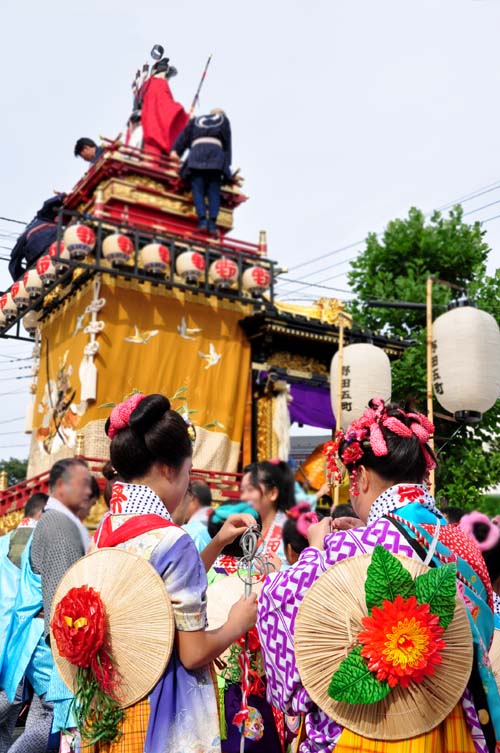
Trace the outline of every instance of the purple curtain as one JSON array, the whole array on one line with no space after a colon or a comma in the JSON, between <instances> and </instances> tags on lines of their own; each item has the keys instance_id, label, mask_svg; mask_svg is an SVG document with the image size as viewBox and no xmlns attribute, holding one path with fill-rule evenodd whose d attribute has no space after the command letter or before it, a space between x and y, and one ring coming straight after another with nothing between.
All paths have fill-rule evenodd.
<instances>
[{"instance_id":1,"label":"purple curtain","mask_svg":"<svg viewBox=\"0 0 500 753\"><path fill-rule=\"evenodd\" d=\"M329 388L314 386L304 383L299 384L291 384L291 395L293 399L289 405L290 417L291 421L311 426L332 430L335 428L335 419L332 411L330 397L330 392Z\"/></svg>"}]
</instances>

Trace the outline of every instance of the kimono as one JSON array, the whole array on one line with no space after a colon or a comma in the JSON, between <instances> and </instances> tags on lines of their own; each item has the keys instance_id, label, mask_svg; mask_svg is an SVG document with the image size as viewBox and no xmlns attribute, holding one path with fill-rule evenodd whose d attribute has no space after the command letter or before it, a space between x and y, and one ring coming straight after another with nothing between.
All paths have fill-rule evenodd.
<instances>
[{"instance_id":1,"label":"kimono","mask_svg":"<svg viewBox=\"0 0 500 753\"><path fill-rule=\"evenodd\" d=\"M345 740L356 736L338 724L314 704L301 682L294 654L294 624L299 606L306 592L328 567L346 558L371 553L379 543L390 552L421 560L426 541L429 545L438 520L443 533L449 529L424 486L401 484L388 488L372 505L366 527L332 533L324 538L324 552L311 547L304 550L294 566L267 579L260 596L258 625L268 684L268 701L291 715L300 714L304 716L306 738L300 746L300 753L329 753L336 750L408 750L400 740L395 743L366 740L357 735L357 747L344 746ZM478 550L474 568L454 550L443 544L440 536L432 564L439 565L443 558L456 561L458 571L469 585L459 584L459 590L468 608L480 683L488 700L488 724L479 723L478 710L484 707L484 697L478 705L469 684L456 708L457 728L464 739L462 745L451 748L442 747L433 739L415 738L411 751L472 751L486 753L494 749L494 737L500 738L500 703L487 653L493 634L493 601L489 579L484 562ZM428 735L438 735L441 731L437 728ZM414 549L415 539L422 543Z\"/></svg>"},{"instance_id":2,"label":"kimono","mask_svg":"<svg viewBox=\"0 0 500 753\"><path fill-rule=\"evenodd\" d=\"M197 631L206 628L206 573L192 539L179 527L175 525L159 497L148 486L114 483L109 513L104 518L94 537L96 548L118 546L147 559L163 579L172 604L176 629L180 631ZM104 753L220 753L220 731L215 689L209 666L189 671L181 664L175 645L171 657L162 677L147 698L126 709L120 738L113 743L99 743L84 750Z\"/></svg>"}]
</instances>

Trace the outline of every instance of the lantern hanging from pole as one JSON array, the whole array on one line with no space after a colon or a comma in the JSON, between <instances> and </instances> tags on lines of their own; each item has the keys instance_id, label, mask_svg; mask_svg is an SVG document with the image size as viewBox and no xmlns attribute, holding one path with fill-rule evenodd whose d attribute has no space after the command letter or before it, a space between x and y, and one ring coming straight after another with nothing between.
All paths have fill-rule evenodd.
<instances>
[{"instance_id":1,"label":"lantern hanging from pole","mask_svg":"<svg viewBox=\"0 0 500 753\"><path fill-rule=\"evenodd\" d=\"M26 271L23 277L23 280L25 288L30 298L33 299L37 298L42 292L42 282L40 276L37 271L36 266Z\"/></svg>"},{"instance_id":2,"label":"lantern hanging from pole","mask_svg":"<svg viewBox=\"0 0 500 753\"><path fill-rule=\"evenodd\" d=\"M392 384L390 362L386 353L380 348L368 343L359 343L344 347L341 382L339 386L338 361L337 352L332 359L330 375L331 393L331 401L334 414L337 408L337 397L340 389L341 395L341 419L337 428L345 429L352 421L360 418L372 398L379 397L390 401Z\"/></svg>"},{"instance_id":3,"label":"lantern hanging from pole","mask_svg":"<svg viewBox=\"0 0 500 753\"><path fill-rule=\"evenodd\" d=\"M500 330L494 317L482 310L467 305L454 308L437 318L433 324L432 335L432 376L434 392L439 403L459 421L467 423L476 423L481 420L482 414L491 408L500 396Z\"/></svg>"}]
</instances>

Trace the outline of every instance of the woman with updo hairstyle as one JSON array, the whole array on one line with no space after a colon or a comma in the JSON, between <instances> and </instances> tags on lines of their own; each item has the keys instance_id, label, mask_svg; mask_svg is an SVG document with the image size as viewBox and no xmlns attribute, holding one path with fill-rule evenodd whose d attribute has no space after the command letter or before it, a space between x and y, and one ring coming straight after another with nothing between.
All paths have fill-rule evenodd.
<instances>
[{"instance_id":1,"label":"woman with updo hairstyle","mask_svg":"<svg viewBox=\"0 0 500 753\"><path fill-rule=\"evenodd\" d=\"M94 537L95 547L120 547L146 558L162 578L172 604L176 630L176 640L172 654L163 676L147 698L126 709L120 729L121 736L113 743L97 743L92 753L123 753L122 739L131 753L147 750L156 753L177 753L181 751L220 751L220 735L217 701L209 664L256 623L255 596L240 600L232 607L226 623L217 630L206 630L206 571L223 548L246 530L255 521L251 515L240 514L230 516L204 553L203 562L190 536L172 521L172 515L187 493L192 462L194 431L170 405L169 400L161 394L145 395L137 393L114 408L106 424L106 431L111 441L110 453L111 463L119 478L113 485L109 512L102 521Z\"/></svg>"},{"instance_id":2,"label":"woman with updo hairstyle","mask_svg":"<svg viewBox=\"0 0 500 753\"><path fill-rule=\"evenodd\" d=\"M487 654L493 633L493 596L488 572L477 549L459 528L447 525L427 487L427 476L436 463L429 441L434 431L433 423L412 407L389 404L378 398L372 400L362 416L326 445L326 464L330 475L340 482L342 466L349 475L352 506L361 523L359 527L337 530L339 520L325 518L307 529L308 544L294 565L275 574L265 582L259 600L258 626L266 671L268 700L278 709L304 715L307 738L300 745L301 753L362 751L372 753L399 753L403 748L414 753L471 753L495 751L496 740L500 739L500 699ZM321 574L340 561L372 553L377 549L378 558L383 550L417 560L438 568L450 562L456 563L456 592L461 595L467 609L474 648L474 659L470 675L463 678L465 688L461 699L439 725L431 722L424 733L411 738L411 746L405 746L408 732L402 727L400 740L384 739L384 712L372 711L374 738L367 739L348 725L349 714L343 716L345 726L314 703L301 679L294 654L295 619L304 596ZM418 663L420 673L427 659L421 643L418 652L413 653L416 645L410 635L412 601L408 599L407 613L401 612L396 629L402 631L393 651L380 653L384 646L392 646L390 628L373 615L371 630L380 632L379 644L371 632L371 643L356 642L359 631L355 631L351 646L362 646L366 663L359 669L381 682L388 677L389 688L400 682L401 692L410 692L422 680L411 674ZM364 582L356 580L356 598L365 599ZM353 701L338 704L343 707L353 703L352 720L356 717L359 702ZM426 674L433 675L435 666L427 663ZM430 638L427 645L435 647L437 638ZM329 599L334 605L336 592L332 590ZM399 590L391 599L404 597ZM367 696L362 705L371 703Z\"/></svg>"},{"instance_id":3,"label":"woman with updo hairstyle","mask_svg":"<svg viewBox=\"0 0 500 753\"><path fill-rule=\"evenodd\" d=\"M286 511L295 505L294 487L295 483L293 474L287 463L279 460L271 460L251 464L245 467L241 485L240 497L254 508L262 520L262 534L263 542L261 551L262 555L271 559L278 557L282 564L287 564L282 539L282 529L287 519Z\"/></svg>"}]
</instances>

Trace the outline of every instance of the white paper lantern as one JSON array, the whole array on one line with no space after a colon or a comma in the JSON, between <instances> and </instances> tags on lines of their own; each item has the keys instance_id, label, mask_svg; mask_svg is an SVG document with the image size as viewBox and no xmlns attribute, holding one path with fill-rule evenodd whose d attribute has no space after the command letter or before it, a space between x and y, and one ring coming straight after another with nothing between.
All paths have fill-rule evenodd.
<instances>
[{"instance_id":1,"label":"white paper lantern","mask_svg":"<svg viewBox=\"0 0 500 753\"><path fill-rule=\"evenodd\" d=\"M24 310L29 304L30 300L23 281L19 279L19 281L14 282L11 288L11 294L18 311Z\"/></svg>"},{"instance_id":2,"label":"white paper lantern","mask_svg":"<svg viewBox=\"0 0 500 753\"><path fill-rule=\"evenodd\" d=\"M102 244L102 252L105 259L113 264L127 264L129 263L134 252L134 245L132 240L127 236L121 233L113 233L105 238Z\"/></svg>"},{"instance_id":3,"label":"white paper lantern","mask_svg":"<svg viewBox=\"0 0 500 753\"><path fill-rule=\"evenodd\" d=\"M24 274L23 279L24 285L26 290L28 294L31 299L37 298L42 292L42 282L40 276L37 271L35 267L30 269Z\"/></svg>"},{"instance_id":4,"label":"white paper lantern","mask_svg":"<svg viewBox=\"0 0 500 753\"><path fill-rule=\"evenodd\" d=\"M12 298L10 291L9 291L0 297L0 309L3 313L5 317L7 322L9 322L16 318L17 314L17 308Z\"/></svg>"},{"instance_id":5,"label":"white paper lantern","mask_svg":"<svg viewBox=\"0 0 500 753\"><path fill-rule=\"evenodd\" d=\"M35 311L31 310L23 317L22 322L23 326L30 335L34 335L39 324L40 312Z\"/></svg>"},{"instance_id":6,"label":"white paper lantern","mask_svg":"<svg viewBox=\"0 0 500 753\"><path fill-rule=\"evenodd\" d=\"M60 241L58 249L58 244L57 241L50 245L48 251L48 255L52 258L57 256L63 259L70 259L70 254L63 241ZM68 265L59 262L55 264L56 271L59 275L63 273L69 269Z\"/></svg>"},{"instance_id":7,"label":"white paper lantern","mask_svg":"<svg viewBox=\"0 0 500 753\"><path fill-rule=\"evenodd\" d=\"M245 270L242 276L242 286L244 292L255 297L261 296L269 287L271 282L271 275L268 270L260 266L252 266Z\"/></svg>"},{"instance_id":8,"label":"white paper lantern","mask_svg":"<svg viewBox=\"0 0 500 753\"><path fill-rule=\"evenodd\" d=\"M2 330L6 327L7 323L7 320L5 314L4 314L2 309L0 307L0 330Z\"/></svg>"},{"instance_id":9,"label":"white paper lantern","mask_svg":"<svg viewBox=\"0 0 500 753\"><path fill-rule=\"evenodd\" d=\"M496 321L489 313L470 306L456 307L437 318L433 324L432 363L432 376L434 392L439 403L458 420L473 423L481 420L482 414L491 408L500 396L500 331Z\"/></svg>"},{"instance_id":10,"label":"white paper lantern","mask_svg":"<svg viewBox=\"0 0 500 753\"><path fill-rule=\"evenodd\" d=\"M343 350L343 360L341 382L341 414L340 427L345 430L349 424L360 417L368 406L370 399L379 397L387 401L391 398L392 383L390 362L386 353L382 349L367 343L359 343L345 346ZM332 359L330 375L331 391L331 401L334 415L337 409L338 389L339 385L338 362L338 352Z\"/></svg>"},{"instance_id":11,"label":"white paper lantern","mask_svg":"<svg viewBox=\"0 0 500 753\"><path fill-rule=\"evenodd\" d=\"M226 257L221 257L213 262L210 266L209 271L209 280L211 284L221 288L227 288L232 286L238 280L238 266L235 261Z\"/></svg>"},{"instance_id":12,"label":"white paper lantern","mask_svg":"<svg viewBox=\"0 0 500 753\"><path fill-rule=\"evenodd\" d=\"M72 259L81 259L92 252L95 245L96 237L94 231L86 225L82 224L72 224L65 230L63 238L64 246Z\"/></svg>"},{"instance_id":13,"label":"white paper lantern","mask_svg":"<svg viewBox=\"0 0 500 753\"><path fill-rule=\"evenodd\" d=\"M196 251L187 251L182 253L177 257L176 264L176 272L183 280L189 284L194 284L204 276L206 266L204 256Z\"/></svg>"},{"instance_id":14,"label":"white paper lantern","mask_svg":"<svg viewBox=\"0 0 500 753\"><path fill-rule=\"evenodd\" d=\"M45 255L40 257L37 261L36 265L36 269L42 281L43 285L47 286L56 280L57 276L56 268L52 261L52 259L49 255Z\"/></svg>"},{"instance_id":15,"label":"white paper lantern","mask_svg":"<svg viewBox=\"0 0 500 753\"><path fill-rule=\"evenodd\" d=\"M164 275L167 273L170 263L170 251L165 245L158 243L150 243L141 248L141 257L144 268L148 274L157 275Z\"/></svg>"}]
</instances>

